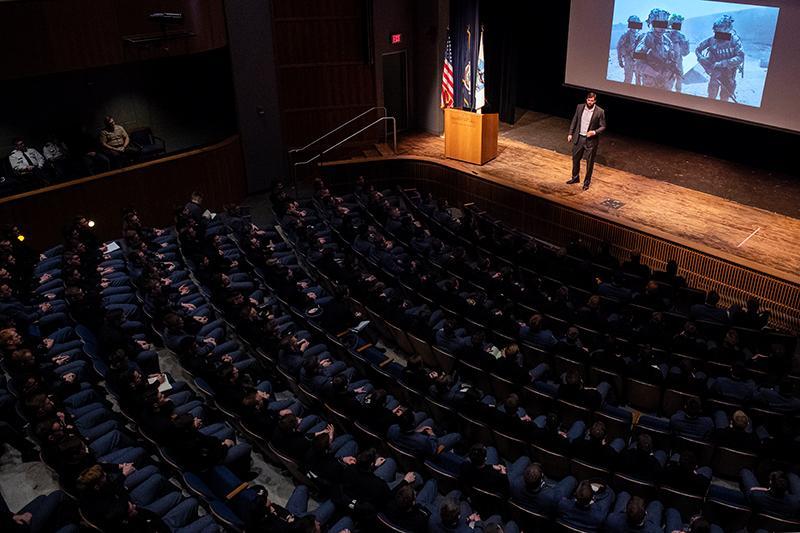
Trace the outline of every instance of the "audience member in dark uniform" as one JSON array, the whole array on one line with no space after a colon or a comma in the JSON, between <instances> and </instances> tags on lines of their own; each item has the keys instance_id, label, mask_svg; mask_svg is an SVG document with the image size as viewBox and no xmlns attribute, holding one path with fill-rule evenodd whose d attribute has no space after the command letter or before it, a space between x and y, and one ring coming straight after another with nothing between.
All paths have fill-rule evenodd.
<instances>
[{"instance_id":1,"label":"audience member in dark uniform","mask_svg":"<svg viewBox=\"0 0 800 533\"><path fill-rule=\"evenodd\" d=\"M632 443L624 450L620 454L617 469L622 472L626 473L643 480L652 481L658 480L666 462L666 455L664 451L660 450L655 450L652 436L646 433L640 433Z\"/></svg>"},{"instance_id":2,"label":"audience member in dark uniform","mask_svg":"<svg viewBox=\"0 0 800 533\"><path fill-rule=\"evenodd\" d=\"M568 476L557 482L546 478L540 464L530 462L530 458L522 457L516 464L518 468L512 468L509 472L510 493L513 501L532 511L548 515L554 514L561 499L571 496L578 483L574 477Z\"/></svg>"},{"instance_id":3,"label":"audience member in dark uniform","mask_svg":"<svg viewBox=\"0 0 800 533\"><path fill-rule=\"evenodd\" d=\"M557 397L562 400L593 409L599 408L605 402L605 398L610 390L610 384L603 382L594 387L585 385L579 371L575 369L570 369L565 374L562 381L558 386Z\"/></svg>"},{"instance_id":4,"label":"audience member in dark uniform","mask_svg":"<svg viewBox=\"0 0 800 533\"><path fill-rule=\"evenodd\" d=\"M715 426L711 417L703 415L701 402L697 398L691 397L687 401L684 409L678 411L670 417L669 427L674 434L696 439L708 439L711 435Z\"/></svg>"},{"instance_id":5,"label":"audience member in dark uniform","mask_svg":"<svg viewBox=\"0 0 800 533\"><path fill-rule=\"evenodd\" d=\"M744 468L741 472L741 483L746 498L755 511L773 514L784 517L796 517L800 507L800 478L796 474L779 471L772 471L768 477L768 485L765 487L761 485L753 472Z\"/></svg>"},{"instance_id":6,"label":"audience member in dark uniform","mask_svg":"<svg viewBox=\"0 0 800 533\"><path fill-rule=\"evenodd\" d=\"M509 482L506 466L500 463L496 448L488 448L481 444L474 444L470 450L466 461L462 464L459 479L464 486L473 486L491 492L503 495L508 494Z\"/></svg>"},{"instance_id":7,"label":"audience member in dark uniform","mask_svg":"<svg viewBox=\"0 0 800 533\"><path fill-rule=\"evenodd\" d=\"M662 476L662 483L667 486L694 494L701 495L705 495L712 478L712 471L710 467L706 466L698 466L696 456L691 450L684 450L677 454L674 454L664 470Z\"/></svg>"},{"instance_id":8,"label":"audience member in dark uniform","mask_svg":"<svg viewBox=\"0 0 800 533\"><path fill-rule=\"evenodd\" d=\"M354 505L359 515L368 515L380 510L385 509L394 498L394 493L403 485L414 485L417 481L421 486L421 481L414 472L409 472L403 475L400 483L395 483L395 475L397 466L393 459L388 459L378 456L374 448L362 451L358 454L355 465L346 466L341 480L342 490L345 496L345 501L357 501Z\"/></svg>"},{"instance_id":9,"label":"audience member in dark uniform","mask_svg":"<svg viewBox=\"0 0 800 533\"><path fill-rule=\"evenodd\" d=\"M668 260L665 271L657 271L653 272L653 279L657 281L671 285L675 290L686 286L686 282L684 278L678 275L678 266L677 262L673 260Z\"/></svg>"},{"instance_id":10,"label":"audience member in dark uniform","mask_svg":"<svg viewBox=\"0 0 800 533\"><path fill-rule=\"evenodd\" d=\"M630 259L622 264L621 268L623 272L633 275L646 280L650 278L650 270L648 266L641 263L641 254L637 250L630 253Z\"/></svg>"},{"instance_id":11,"label":"audience member in dark uniform","mask_svg":"<svg viewBox=\"0 0 800 533\"><path fill-rule=\"evenodd\" d=\"M585 480L579 483L572 497L563 497L558 504L558 518L568 525L577 529L590 532L599 531L613 505L614 493L612 489L601 482L592 482Z\"/></svg>"},{"instance_id":12,"label":"audience member in dark uniform","mask_svg":"<svg viewBox=\"0 0 800 533\"><path fill-rule=\"evenodd\" d=\"M435 479L429 479L417 494L411 485L405 484L399 487L395 493L394 497L387 506L385 512L386 517L392 525L407 531L426 531L430 517L434 510L434 504L437 496L438 488Z\"/></svg>"},{"instance_id":13,"label":"audience member in dark uniform","mask_svg":"<svg viewBox=\"0 0 800 533\"><path fill-rule=\"evenodd\" d=\"M732 365L730 375L713 378L708 379L708 389L709 393L716 397L724 400L741 404L749 403L756 389L755 381L747 378L747 372L743 362L737 361Z\"/></svg>"},{"instance_id":14,"label":"audience member in dark uniform","mask_svg":"<svg viewBox=\"0 0 800 533\"><path fill-rule=\"evenodd\" d=\"M15 513L10 511L4 499L0 496L0 530L9 533L78 533L78 517L75 508L63 491L57 490L45 495L38 496Z\"/></svg>"},{"instance_id":15,"label":"audience member in dark uniform","mask_svg":"<svg viewBox=\"0 0 800 533\"><path fill-rule=\"evenodd\" d=\"M329 500L320 503L318 507L312 511L308 511L309 493L307 486L300 485L295 488L288 500L285 507L279 506L270 500L267 488L259 485L254 485L251 490L255 492L256 497L252 500L245 522L245 530L250 531L258 531L282 533L339 533L353 529L353 521L347 516L341 518L335 523L328 525L332 520L336 511L334 503Z\"/></svg>"},{"instance_id":16,"label":"audience member in dark uniform","mask_svg":"<svg viewBox=\"0 0 800 533\"><path fill-rule=\"evenodd\" d=\"M795 414L800 412L800 399L796 394L796 388L793 380L786 378L781 380L778 384L771 386L765 386L759 387L755 393L753 398L756 403L771 410L786 414Z\"/></svg>"},{"instance_id":17,"label":"audience member in dark uniform","mask_svg":"<svg viewBox=\"0 0 800 533\"><path fill-rule=\"evenodd\" d=\"M583 437L576 439L572 445L573 453L578 457L592 464L607 468L617 463L618 456L625 446L623 439L619 438L615 439L610 439L607 435L606 425L603 421L599 420L593 423Z\"/></svg>"},{"instance_id":18,"label":"audience member in dark uniform","mask_svg":"<svg viewBox=\"0 0 800 533\"><path fill-rule=\"evenodd\" d=\"M723 411L719 411L714 414L716 429L714 433L714 441L717 445L757 453L760 449L763 441L768 439L768 435L763 427L754 428L749 416L743 410L737 410L732 413L729 421L727 415Z\"/></svg>"},{"instance_id":19,"label":"audience member in dark uniform","mask_svg":"<svg viewBox=\"0 0 800 533\"><path fill-rule=\"evenodd\" d=\"M651 501L646 507L643 499L637 496L632 496L626 492L621 492L617 497L613 511L606 517L605 529L606 533L634 533L638 532L649 533L661 533L663 529L663 505L657 500Z\"/></svg>"},{"instance_id":20,"label":"audience member in dark uniform","mask_svg":"<svg viewBox=\"0 0 800 533\"><path fill-rule=\"evenodd\" d=\"M771 315L769 311L761 311L760 304L758 298L752 297L747 300L746 306L736 305L732 306L729 310L730 319L732 324L739 327L754 329L759 330L767 326Z\"/></svg>"},{"instance_id":21,"label":"audience member in dark uniform","mask_svg":"<svg viewBox=\"0 0 800 533\"><path fill-rule=\"evenodd\" d=\"M719 323L728 323L728 310L718 307L719 299L719 294L713 290L708 292L706 299L704 304L695 304L690 307L690 318L693 320L701 320Z\"/></svg>"}]
</instances>

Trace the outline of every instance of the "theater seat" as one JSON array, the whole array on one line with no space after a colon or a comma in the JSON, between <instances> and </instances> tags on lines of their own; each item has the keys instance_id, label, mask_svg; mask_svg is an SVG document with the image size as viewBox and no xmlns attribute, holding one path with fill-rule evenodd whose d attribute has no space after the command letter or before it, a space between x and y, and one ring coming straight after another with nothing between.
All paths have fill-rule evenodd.
<instances>
[{"instance_id":1,"label":"theater seat","mask_svg":"<svg viewBox=\"0 0 800 533\"><path fill-rule=\"evenodd\" d=\"M761 513L760 513L753 516L750 524L752 530L760 529L772 532L795 532L800 531L800 520L794 520Z\"/></svg>"},{"instance_id":2,"label":"theater seat","mask_svg":"<svg viewBox=\"0 0 800 533\"><path fill-rule=\"evenodd\" d=\"M726 531L737 531L742 529L744 524L747 524L752 513L749 507L742 506L729 503L713 498L708 498L705 503L703 511L708 520L719 525Z\"/></svg>"},{"instance_id":3,"label":"theater seat","mask_svg":"<svg viewBox=\"0 0 800 533\"><path fill-rule=\"evenodd\" d=\"M145 127L132 130L129 133L130 141L141 147L141 159L151 159L163 155L166 151L165 141L161 138L154 135L150 127Z\"/></svg>"}]
</instances>

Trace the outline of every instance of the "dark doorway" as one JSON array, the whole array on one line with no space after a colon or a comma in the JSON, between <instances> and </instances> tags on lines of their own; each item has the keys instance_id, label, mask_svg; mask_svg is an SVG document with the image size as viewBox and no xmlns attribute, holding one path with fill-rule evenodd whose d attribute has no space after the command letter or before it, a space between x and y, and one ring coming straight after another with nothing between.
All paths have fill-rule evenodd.
<instances>
[{"instance_id":1,"label":"dark doorway","mask_svg":"<svg viewBox=\"0 0 800 533\"><path fill-rule=\"evenodd\" d=\"M405 50L401 51L389 53L383 55L383 88L384 104L387 109L388 115L396 117L398 130L405 130L408 126L408 99L407 76L407 55Z\"/></svg>"}]
</instances>

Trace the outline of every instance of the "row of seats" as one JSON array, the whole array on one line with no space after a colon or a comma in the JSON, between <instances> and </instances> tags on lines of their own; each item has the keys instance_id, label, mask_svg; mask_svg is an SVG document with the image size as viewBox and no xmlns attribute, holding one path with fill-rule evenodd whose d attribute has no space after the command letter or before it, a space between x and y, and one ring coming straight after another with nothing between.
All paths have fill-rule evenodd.
<instances>
[{"instance_id":1,"label":"row of seats","mask_svg":"<svg viewBox=\"0 0 800 533\"><path fill-rule=\"evenodd\" d=\"M21 335L11 335L4 347L4 367L12 376L10 383L23 400L24 408L21 412L31 423L32 434L38 439L43 459L55 468L64 487L77 493L84 523L99 529L112 524L135 528L161 527L174 531L218 531L220 527L208 516L198 517L198 500L183 497L180 488L170 481L159 464L153 461L148 448L125 427L125 421L112 407L93 370L94 356L90 330L74 321L90 303L88 294L96 284L103 287L92 302L95 313L125 316L132 293L119 250L99 246L79 219L68 235L67 246L47 250L32 269L37 278L34 294L48 305L40 304L36 318ZM74 283L76 271L86 276L80 286ZM133 330L142 325L130 320L127 325ZM14 320L18 320L26 318L18 314Z\"/></svg>"},{"instance_id":2,"label":"row of seats","mask_svg":"<svg viewBox=\"0 0 800 533\"><path fill-rule=\"evenodd\" d=\"M405 345L401 342L403 341L400 341L400 345L402 346ZM405 344L407 347L409 343L407 342Z\"/></svg>"}]
</instances>

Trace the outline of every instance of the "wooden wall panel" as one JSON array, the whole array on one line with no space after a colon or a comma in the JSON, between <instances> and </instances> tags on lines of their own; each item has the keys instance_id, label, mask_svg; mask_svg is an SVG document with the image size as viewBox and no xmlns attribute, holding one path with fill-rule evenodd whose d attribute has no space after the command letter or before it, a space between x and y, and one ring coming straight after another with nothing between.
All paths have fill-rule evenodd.
<instances>
[{"instance_id":1,"label":"wooden wall panel","mask_svg":"<svg viewBox=\"0 0 800 533\"><path fill-rule=\"evenodd\" d=\"M281 67L279 71L280 86L279 93L283 110L289 112L299 109L316 109L322 111L351 106L374 106L374 87L370 72L360 63L349 63L347 64L327 64L316 66L303 66Z\"/></svg>"},{"instance_id":2,"label":"wooden wall panel","mask_svg":"<svg viewBox=\"0 0 800 533\"><path fill-rule=\"evenodd\" d=\"M135 2L124 0L33 0L13 2L0 2L0 66L0 79L9 79L111 65L131 61L201 52L223 47L227 44L223 0L142 0ZM147 45L125 44L124 37L161 32L161 26L147 19L149 13L165 11L181 12L185 15L184 24L166 27L167 30L185 30L195 33L193 37L183 37Z\"/></svg>"},{"instance_id":3,"label":"wooden wall panel","mask_svg":"<svg viewBox=\"0 0 800 533\"><path fill-rule=\"evenodd\" d=\"M273 14L276 19L310 19L322 17L340 17L344 15L358 13L364 8L365 0L305 0L301 1L293 0L273 0Z\"/></svg>"},{"instance_id":4,"label":"wooden wall panel","mask_svg":"<svg viewBox=\"0 0 800 533\"><path fill-rule=\"evenodd\" d=\"M61 228L77 214L83 214L97 222L96 231L101 238L110 239L120 236L121 209L132 205L140 211L146 224L168 225L173 221L173 205L185 202L192 190L202 191L210 209L221 209L225 203L239 203L247 194L241 145L238 135L217 144L119 170L7 198L0 200L0 223L18 224L33 246L41 249L61 242Z\"/></svg>"},{"instance_id":5,"label":"wooden wall panel","mask_svg":"<svg viewBox=\"0 0 800 533\"><path fill-rule=\"evenodd\" d=\"M368 60L367 40L370 15L366 0L308 0L301 2L293 0L272 0L275 59L284 143L289 147L297 147L305 144L341 123L376 105L374 66ZM377 139L377 133L367 137Z\"/></svg>"},{"instance_id":6,"label":"wooden wall panel","mask_svg":"<svg viewBox=\"0 0 800 533\"><path fill-rule=\"evenodd\" d=\"M598 249L605 242L611 243L611 252L620 259L627 259L631 250L639 250L642 255L642 262L654 269L663 269L669 260L675 259L690 286L705 290L717 290L723 304L742 303L752 296L759 298L763 308L772 311L772 326L795 332L800 331L800 286L742 265L609 221L555 203L445 166L425 161L387 159L378 161L324 166L326 178L332 186L352 183L354 176L365 175L380 189L401 185L448 198L453 205L474 202L492 215L528 233L558 246L565 246L578 239L591 248Z\"/></svg>"},{"instance_id":7,"label":"wooden wall panel","mask_svg":"<svg viewBox=\"0 0 800 533\"><path fill-rule=\"evenodd\" d=\"M290 19L276 20L275 47L277 65L320 64L347 62L364 63L365 56L364 43L365 31L362 17L357 15L306 19ZM335 47L326 45L335 43Z\"/></svg>"}]
</instances>

